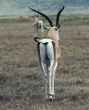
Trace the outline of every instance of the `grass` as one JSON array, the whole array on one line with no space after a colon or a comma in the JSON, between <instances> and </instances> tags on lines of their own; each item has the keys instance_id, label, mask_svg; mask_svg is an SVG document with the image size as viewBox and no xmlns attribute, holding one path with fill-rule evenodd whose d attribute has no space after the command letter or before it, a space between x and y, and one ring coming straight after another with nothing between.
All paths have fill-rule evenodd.
<instances>
[{"instance_id":1,"label":"grass","mask_svg":"<svg viewBox=\"0 0 89 110\"><path fill-rule=\"evenodd\" d=\"M28 110L26 109L33 110L84 110L88 110L89 108L89 47L89 36L88 38L89 32L88 25L84 24L88 20L88 16L74 15L66 16L62 15L60 18L61 25L62 25L60 29L60 45L62 57L60 58L56 73L55 84L55 95L56 99L51 103L47 101L47 103L44 99L44 81L41 70L39 64L37 56L35 53L36 48L36 44L33 40L33 26L32 22L34 22L34 19L29 17L30 22L23 22L23 21L16 23L18 22L1 23L0 26L1 30L0 31L0 109L3 110ZM41 17L39 18L44 20L44 24L48 26L48 22L44 19ZM53 20L53 21L55 25L55 16L51 16ZM78 25L76 25L76 21L77 20L79 20L79 18L82 23L82 24L77 21ZM48 32L44 30L44 36L46 36ZM75 23L74 26L70 23ZM81 21L84 20L84 22Z\"/></svg>"},{"instance_id":2,"label":"grass","mask_svg":"<svg viewBox=\"0 0 89 110\"><path fill-rule=\"evenodd\" d=\"M29 22L30 22L30 19L25 17L20 16L19 18L2 18L0 19L0 23L19 23L22 22L20 23L24 22L22 23Z\"/></svg>"},{"instance_id":3,"label":"grass","mask_svg":"<svg viewBox=\"0 0 89 110\"><path fill-rule=\"evenodd\" d=\"M77 25L77 26L82 25L89 25L89 16L87 15L83 16L85 15L78 15L72 14L74 15L61 15L60 20L61 24L64 26L68 26ZM34 16L25 17L21 16L18 18L0 18L0 23L28 23L33 21ZM49 15L49 16L55 25L56 15ZM40 16L39 19L41 19L43 22L47 22L45 18L44 20L44 18Z\"/></svg>"}]
</instances>

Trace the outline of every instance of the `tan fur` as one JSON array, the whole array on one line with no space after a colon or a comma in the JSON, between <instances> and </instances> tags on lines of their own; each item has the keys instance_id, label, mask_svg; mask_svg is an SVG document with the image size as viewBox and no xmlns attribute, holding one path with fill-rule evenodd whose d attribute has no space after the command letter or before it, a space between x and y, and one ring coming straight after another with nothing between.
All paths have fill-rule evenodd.
<instances>
[{"instance_id":1,"label":"tan fur","mask_svg":"<svg viewBox=\"0 0 89 110\"><path fill-rule=\"evenodd\" d=\"M37 28L37 22L39 21L37 17L35 17L34 28L36 26Z\"/></svg>"},{"instance_id":2,"label":"tan fur","mask_svg":"<svg viewBox=\"0 0 89 110\"><path fill-rule=\"evenodd\" d=\"M37 36L38 36L38 32L39 26L38 28L39 21L42 21L40 20L36 17L35 16L34 28L34 35L35 37L35 32L37 32ZM42 35L43 37L43 32Z\"/></svg>"},{"instance_id":3,"label":"tan fur","mask_svg":"<svg viewBox=\"0 0 89 110\"><path fill-rule=\"evenodd\" d=\"M57 36L59 36L57 30L56 32L56 27L49 27L48 36L43 38L39 38L41 37L37 38L37 40L35 41L40 42L40 40L45 39L51 39L53 43L54 51L54 57L55 57L54 61L55 59L54 63L51 68L48 69L51 71L51 74L53 69L55 65L55 64L58 59L58 55L60 59L61 55L61 51L59 47L59 41ZM39 53L38 51L38 55L39 57ZM39 59L40 60L40 56ZM39 64L41 65L41 63ZM37 48L38 50L38 47ZM39 61L39 62L40 62L41 61ZM42 68L43 67L41 67L41 68Z\"/></svg>"},{"instance_id":4,"label":"tan fur","mask_svg":"<svg viewBox=\"0 0 89 110\"><path fill-rule=\"evenodd\" d=\"M51 40L52 38L54 43L54 48L55 54L54 52L55 56L54 54L55 58L55 60L53 66L50 68L49 69L51 72L51 74L53 69L55 65L55 64L58 59L57 56L58 58L58 54L60 58L61 54L61 51L59 47L59 41L57 36L59 36L57 30L56 32L56 27L51 27L48 29L50 29L48 33L48 36Z\"/></svg>"},{"instance_id":5,"label":"tan fur","mask_svg":"<svg viewBox=\"0 0 89 110\"><path fill-rule=\"evenodd\" d=\"M37 23L40 21L42 20L40 20L36 17L35 16L34 28L36 27L38 31Z\"/></svg>"},{"instance_id":6,"label":"tan fur","mask_svg":"<svg viewBox=\"0 0 89 110\"><path fill-rule=\"evenodd\" d=\"M57 65L58 58L62 57L61 56L61 51L59 47L59 32L58 34L60 26L59 21L59 17L65 6L63 4L63 8L57 13L56 22L56 27L53 27L53 24L50 18L46 15L45 14L35 10L29 7L32 11L36 12L46 18L49 23L51 27L47 28L44 26L43 25L44 29L48 30L48 35L46 37L40 38L38 36L33 39L37 42L38 42L37 46L38 54L40 65L44 74L45 78L44 76L45 80L45 98L46 100L49 96L49 100L52 101L54 94L54 78ZM39 21L37 20L39 19L35 18L34 26L38 26L35 24ZM43 49L45 50L42 50L41 46L38 44L43 43L42 46L43 44ZM48 96L47 94L47 88L49 88ZM48 59L44 57L49 57ZM47 48L45 47L46 45L47 47ZM47 53L48 55L48 56L46 55ZM50 60L50 61L47 60L51 59ZM49 47L52 46L51 48ZM51 51L49 50L52 49ZM46 68L45 66L46 63ZM46 86L48 85L49 87ZM43 53L41 52L43 51ZM48 54L47 52L48 50Z\"/></svg>"},{"instance_id":7,"label":"tan fur","mask_svg":"<svg viewBox=\"0 0 89 110\"><path fill-rule=\"evenodd\" d=\"M56 27L49 27L50 31L49 29L47 37L41 38L39 37L37 40L38 42L43 39L51 39L55 45L54 46L55 51L56 51L55 55L57 56L57 55L61 56L60 51L59 45L59 41L57 36L59 36L57 30L56 32ZM57 61L57 58L56 59Z\"/></svg>"}]
</instances>

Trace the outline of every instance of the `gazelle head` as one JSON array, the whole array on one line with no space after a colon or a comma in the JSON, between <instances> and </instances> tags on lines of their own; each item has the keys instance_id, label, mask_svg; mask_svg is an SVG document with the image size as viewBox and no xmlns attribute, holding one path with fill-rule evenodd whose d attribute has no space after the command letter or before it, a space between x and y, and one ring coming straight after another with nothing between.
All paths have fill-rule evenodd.
<instances>
[{"instance_id":1,"label":"gazelle head","mask_svg":"<svg viewBox=\"0 0 89 110\"><path fill-rule=\"evenodd\" d=\"M34 17L38 17L37 18L39 17L38 13L35 13L34 11Z\"/></svg>"},{"instance_id":2,"label":"gazelle head","mask_svg":"<svg viewBox=\"0 0 89 110\"><path fill-rule=\"evenodd\" d=\"M38 22L39 18L38 19L39 15L34 12L35 22Z\"/></svg>"},{"instance_id":3,"label":"gazelle head","mask_svg":"<svg viewBox=\"0 0 89 110\"><path fill-rule=\"evenodd\" d=\"M63 4L63 8L57 13L56 22L56 26L53 26L53 24L50 18L46 15L45 14L35 10L29 7L32 11L36 12L46 18L50 25L50 27L45 27L44 25L44 29L48 30L48 36L54 38L54 36L56 40L59 40L59 27L60 29L59 18L61 13L65 7Z\"/></svg>"}]
</instances>

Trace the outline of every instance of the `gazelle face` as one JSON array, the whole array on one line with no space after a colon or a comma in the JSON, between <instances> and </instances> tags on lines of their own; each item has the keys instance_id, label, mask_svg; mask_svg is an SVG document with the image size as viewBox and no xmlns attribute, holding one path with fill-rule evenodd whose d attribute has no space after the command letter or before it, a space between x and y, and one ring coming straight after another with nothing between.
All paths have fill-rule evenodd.
<instances>
[{"instance_id":1,"label":"gazelle face","mask_svg":"<svg viewBox=\"0 0 89 110\"><path fill-rule=\"evenodd\" d=\"M35 16L35 22L39 21L38 20L37 16L36 18Z\"/></svg>"}]
</instances>

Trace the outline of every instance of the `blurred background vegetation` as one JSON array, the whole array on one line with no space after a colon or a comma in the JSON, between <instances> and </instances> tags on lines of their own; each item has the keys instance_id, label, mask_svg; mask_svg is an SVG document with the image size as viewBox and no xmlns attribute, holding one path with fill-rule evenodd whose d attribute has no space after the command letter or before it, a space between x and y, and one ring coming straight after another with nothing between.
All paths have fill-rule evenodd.
<instances>
[{"instance_id":1,"label":"blurred background vegetation","mask_svg":"<svg viewBox=\"0 0 89 110\"><path fill-rule=\"evenodd\" d=\"M61 15L60 19L60 23L64 26L68 26L77 25L75 26L84 25L89 25L89 16L87 15L78 15L72 14L74 15ZM17 18L13 17L14 18L0 18L0 23L27 23L31 22L32 18L34 19L34 16L30 16L26 17L21 16ZM56 15L49 15L49 16L55 25ZM39 20L40 18L43 22L47 22L46 19L41 16L39 16Z\"/></svg>"}]
</instances>

